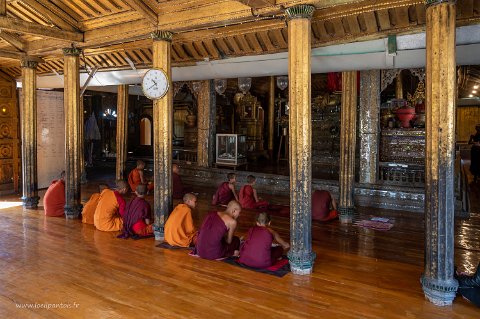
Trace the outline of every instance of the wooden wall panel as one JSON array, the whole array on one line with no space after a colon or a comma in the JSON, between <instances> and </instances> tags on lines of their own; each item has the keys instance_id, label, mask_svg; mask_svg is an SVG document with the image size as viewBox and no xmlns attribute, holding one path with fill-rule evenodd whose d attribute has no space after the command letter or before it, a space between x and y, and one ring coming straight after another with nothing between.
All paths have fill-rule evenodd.
<instances>
[{"instance_id":1,"label":"wooden wall panel","mask_svg":"<svg viewBox=\"0 0 480 319\"><path fill-rule=\"evenodd\" d=\"M467 143L471 135L475 133L475 125L480 124L480 104L477 106L457 107L456 129L457 133L457 143Z\"/></svg>"}]
</instances>

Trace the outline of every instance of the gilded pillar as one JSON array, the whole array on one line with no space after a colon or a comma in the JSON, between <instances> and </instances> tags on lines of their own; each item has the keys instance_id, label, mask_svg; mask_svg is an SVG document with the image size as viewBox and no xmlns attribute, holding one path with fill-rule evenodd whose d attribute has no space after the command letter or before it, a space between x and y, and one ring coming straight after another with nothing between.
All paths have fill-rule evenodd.
<instances>
[{"instance_id":1,"label":"gilded pillar","mask_svg":"<svg viewBox=\"0 0 480 319\"><path fill-rule=\"evenodd\" d=\"M66 203L65 206L65 214L68 219L78 218L82 210L81 199L81 140L81 130L80 126L84 124L80 122L80 104L79 61L80 49L72 47L63 49L64 55L64 97L65 123L65 196Z\"/></svg>"},{"instance_id":2,"label":"gilded pillar","mask_svg":"<svg viewBox=\"0 0 480 319\"><path fill-rule=\"evenodd\" d=\"M206 80L201 82L200 92L198 93L197 104L198 111L197 124L198 128L197 149L197 165L201 167L211 167L213 163L215 148L214 150L215 141L216 107L216 96L214 86L214 80Z\"/></svg>"},{"instance_id":3,"label":"gilded pillar","mask_svg":"<svg viewBox=\"0 0 480 319\"><path fill-rule=\"evenodd\" d=\"M80 101L79 99L80 105L79 111L80 121L80 152L81 158L80 156L81 178L81 184L83 184L87 183L86 175L85 154L85 145L84 130L85 126L84 105L84 97L80 95Z\"/></svg>"},{"instance_id":4,"label":"gilded pillar","mask_svg":"<svg viewBox=\"0 0 480 319\"><path fill-rule=\"evenodd\" d=\"M27 58L21 61L22 73L23 105L21 121L22 153L22 176L23 194L22 198L24 207L28 209L37 209L39 200L38 191L37 168L37 110L36 87L36 70L38 63Z\"/></svg>"},{"instance_id":5,"label":"gilded pillar","mask_svg":"<svg viewBox=\"0 0 480 319\"><path fill-rule=\"evenodd\" d=\"M288 27L289 79L289 130L290 134L289 138L290 146L289 158L290 174L290 220L291 247L288 255L291 267L292 273L302 275L311 273L316 255L312 250L311 233L311 161L312 157L311 146L311 19L315 7L308 5L298 5L287 9Z\"/></svg>"},{"instance_id":6,"label":"gilded pillar","mask_svg":"<svg viewBox=\"0 0 480 319\"><path fill-rule=\"evenodd\" d=\"M125 166L127 155L127 135L128 113L128 105L129 89L128 85L119 85L117 95L117 106L116 141L116 180L123 180L127 177L124 176Z\"/></svg>"},{"instance_id":7,"label":"gilded pillar","mask_svg":"<svg viewBox=\"0 0 480 319\"><path fill-rule=\"evenodd\" d=\"M455 46L455 26L456 6L455 1L428 0L426 6L426 120L425 189L425 259L424 272L421 278L422 285L426 298L433 303L440 306L450 305L455 297L458 283L454 278L454 191L455 131L456 71Z\"/></svg>"},{"instance_id":8,"label":"gilded pillar","mask_svg":"<svg viewBox=\"0 0 480 319\"><path fill-rule=\"evenodd\" d=\"M401 69L397 76L395 82L395 95L396 99L403 99L403 79Z\"/></svg>"},{"instance_id":9,"label":"gilded pillar","mask_svg":"<svg viewBox=\"0 0 480 319\"><path fill-rule=\"evenodd\" d=\"M275 106L275 91L276 83L275 78L274 76L270 76L269 81L269 86L268 113L268 153L271 159L273 159L274 141L274 128Z\"/></svg>"},{"instance_id":10,"label":"gilded pillar","mask_svg":"<svg viewBox=\"0 0 480 319\"><path fill-rule=\"evenodd\" d=\"M172 89L170 89L165 96L153 101L153 116L154 156L154 216L154 231L156 240L163 240L164 236L164 226L167 217L172 208L172 145L173 125L172 121L173 115L173 98ZM172 33L167 31L157 31L152 33L153 43L153 67L161 69L166 73L171 82L171 49Z\"/></svg>"},{"instance_id":11,"label":"gilded pillar","mask_svg":"<svg viewBox=\"0 0 480 319\"><path fill-rule=\"evenodd\" d=\"M342 93L341 116L340 151L340 162L339 181L340 195L338 208L340 215L340 220L343 224L352 222L354 210L354 193L355 171L356 126L357 90L357 71L342 72Z\"/></svg>"},{"instance_id":12,"label":"gilded pillar","mask_svg":"<svg viewBox=\"0 0 480 319\"><path fill-rule=\"evenodd\" d=\"M377 179L378 150L379 130L380 92L381 94L380 83L380 76L381 72L378 70L360 71L360 107L359 116L360 152L360 167L359 182L362 183L374 184Z\"/></svg>"}]
</instances>

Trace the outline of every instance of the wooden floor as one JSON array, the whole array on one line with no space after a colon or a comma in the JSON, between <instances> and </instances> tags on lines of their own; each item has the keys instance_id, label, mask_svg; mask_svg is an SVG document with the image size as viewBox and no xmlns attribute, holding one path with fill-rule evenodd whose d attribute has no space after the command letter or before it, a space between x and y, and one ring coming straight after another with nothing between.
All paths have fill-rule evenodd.
<instances>
[{"instance_id":1,"label":"wooden floor","mask_svg":"<svg viewBox=\"0 0 480 319\"><path fill-rule=\"evenodd\" d=\"M377 215L395 218L395 226L391 231L383 232L341 225L337 221L327 224L313 223L313 242L317 258L312 276L295 276L291 274L281 278L249 271L217 261L209 261L188 256L185 251L174 251L157 248L153 239L135 240L116 239L116 234L97 231L90 225L83 225L79 220L69 221L62 218L44 218L43 210L27 211L18 206L0 209L0 318L250 318L480 318L480 310L459 297L451 307L437 307L426 301L419 282L423 263L423 218L420 214L364 209L360 209L360 216ZM479 261L480 215L475 213L469 220L456 222L456 262L461 270L472 271ZM199 208L194 217L197 224L208 209L211 190L202 190ZM283 237L288 238L289 222L288 218L274 217L272 225ZM245 211L241 213L239 234L243 235L252 223L255 213ZM479 213L480 183L473 187L475 212ZM83 198L87 199L96 187L93 182L84 189ZM10 202L18 201L18 197L4 197L3 207ZM57 308L46 309L37 307L53 307Z\"/></svg>"}]
</instances>

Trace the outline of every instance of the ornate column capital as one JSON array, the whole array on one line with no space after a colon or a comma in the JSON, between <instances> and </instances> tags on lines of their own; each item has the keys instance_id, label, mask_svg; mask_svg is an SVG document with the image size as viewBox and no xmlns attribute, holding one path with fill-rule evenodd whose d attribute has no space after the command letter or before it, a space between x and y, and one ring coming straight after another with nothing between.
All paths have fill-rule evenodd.
<instances>
[{"instance_id":1,"label":"ornate column capital","mask_svg":"<svg viewBox=\"0 0 480 319\"><path fill-rule=\"evenodd\" d=\"M434 6L443 3L456 3L456 0L425 0L425 4L427 7L432 6Z\"/></svg>"},{"instance_id":2,"label":"ornate column capital","mask_svg":"<svg viewBox=\"0 0 480 319\"><path fill-rule=\"evenodd\" d=\"M286 9L285 11L288 20L297 19L311 19L314 11L315 11L315 7L311 5L298 5Z\"/></svg>"},{"instance_id":3,"label":"ornate column capital","mask_svg":"<svg viewBox=\"0 0 480 319\"><path fill-rule=\"evenodd\" d=\"M24 68L36 69L38 65L38 61L27 58L25 58L21 60L21 67Z\"/></svg>"},{"instance_id":4,"label":"ornate column capital","mask_svg":"<svg viewBox=\"0 0 480 319\"><path fill-rule=\"evenodd\" d=\"M151 33L151 38L155 41L165 41L172 42L173 33L169 31L166 31L158 30Z\"/></svg>"},{"instance_id":5,"label":"ornate column capital","mask_svg":"<svg viewBox=\"0 0 480 319\"><path fill-rule=\"evenodd\" d=\"M74 47L69 47L71 48L64 48L62 49L65 56L78 56L82 53L82 49Z\"/></svg>"}]
</instances>

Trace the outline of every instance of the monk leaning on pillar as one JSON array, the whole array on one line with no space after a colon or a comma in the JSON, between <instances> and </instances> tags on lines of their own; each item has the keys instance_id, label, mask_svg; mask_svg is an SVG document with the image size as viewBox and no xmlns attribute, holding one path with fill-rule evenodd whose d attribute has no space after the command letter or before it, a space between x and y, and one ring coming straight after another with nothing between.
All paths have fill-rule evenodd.
<instances>
[{"instance_id":1,"label":"monk leaning on pillar","mask_svg":"<svg viewBox=\"0 0 480 319\"><path fill-rule=\"evenodd\" d=\"M96 208L100 199L100 194L101 196L102 191L109 188L108 185L104 184L99 184L99 192L97 193L92 194L90 198L85 204L83 207L82 212L82 223L90 224L94 225L94 216Z\"/></svg>"},{"instance_id":2,"label":"monk leaning on pillar","mask_svg":"<svg viewBox=\"0 0 480 319\"><path fill-rule=\"evenodd\" d=\"M122 196L122 195L127 193L128 189L128 184L122 180L118 180L116 183L116 190L105 189L101 192L98 204L94 214L94 224L97 229L103 231L120 231L123 226L123 216L125 208L125 201Z\"/></svg>"},{"instance_id":3,"label":"monk leaning on pillar","mask_svg":"<svg viewBox=\"0 0 480 319\"><path fill-rule=\"evenodd\" d=\"M329 191L325 190L315 190L312 195L312 219L323 222L332 220L338 218L338 214L337 207L335 200Z\"/></svg>"},{"instance_id":4,"label":"monk leaning on pillar","mask_svg":"<svg viewBox=\"0 0 480 319\"><path fill-rule=\"evenodd\" d=\"M169 245L183 247L193 246L196 242L197 233L193 223L192 210L196 208L197 198L193 193L188 193L183 196L183 203L177 205L168 218L165 227L165 240Z\"/></svg>"},{"instance_id":5,"label":"monk leaning on pillar","mask_svg":"<svg viewBox=\"0 0 480 319\"><path fill-rule=\"evenodd\" d=\"M44 196L43 200L45 215L51 217L63 217L65 213L64 212L64 208L66 203L65 196L65 183L64 181L65 171L62 171L58 180L54 180L48 188Z\"/></svg>"}]
</instances>

